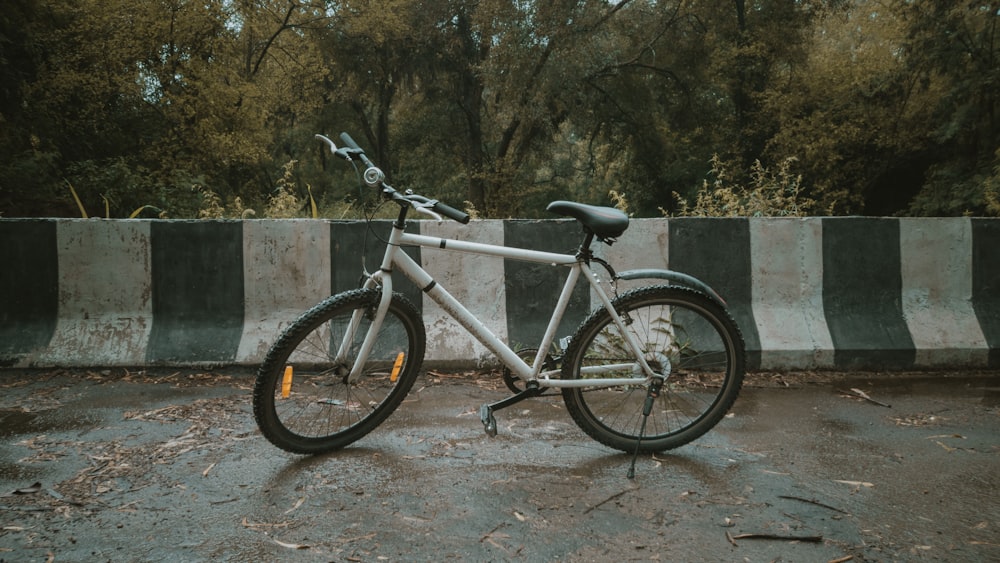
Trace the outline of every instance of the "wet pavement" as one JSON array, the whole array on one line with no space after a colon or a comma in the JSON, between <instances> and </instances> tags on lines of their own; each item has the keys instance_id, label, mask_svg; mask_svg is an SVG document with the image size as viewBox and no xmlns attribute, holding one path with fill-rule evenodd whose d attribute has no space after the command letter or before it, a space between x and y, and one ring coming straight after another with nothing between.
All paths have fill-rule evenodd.
<instances>
[{"instance_id":1,"label":"wet pavement","mask_svg":"<svg viewBox=\"0 0 1000 563\"><path fill-rule=\"evenodd\" d=\"M257 433L250 411L251 375L240 371L143 373L118 370L100 372L0 372L0 561L393 561L402 560L553 561L1000 561L1000 372L967 372L891 374L752 374L731 415L700 441L669 453L640 457L635 481L625 479L629 458L590 440L574 426L557 396L528 401L498 413L499 436L487 438L478 419L479 404L505 396L496 376L485 374L423 374L405 403L384 425L349 449L325 456L299 457L275 449Z\"/></svg>"}]
</instances>

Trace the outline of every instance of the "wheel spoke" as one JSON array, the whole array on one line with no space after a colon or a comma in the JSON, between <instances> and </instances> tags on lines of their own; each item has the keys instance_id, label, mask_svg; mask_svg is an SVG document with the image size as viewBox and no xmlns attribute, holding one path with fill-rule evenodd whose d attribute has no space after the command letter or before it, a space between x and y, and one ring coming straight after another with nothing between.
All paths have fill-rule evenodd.
<instances>
[{"instance_id":1,"label":"wheel spoke","mask_svg":"<svg viewBox=\"0 0 1000 563\"><path fill-rule=\"evenodd\" d=\"M356 380L349 382L346 377L355 361L355 356L368 332L371 315L362 314L360 324L350 331L352 317L357 309L369 311L380 295L374 290L356 290L332 298L310 311L288 328L269 353L258 374L254 394L254 410L258 425L265 437L283 449L299 453L315 453L343 447L370 432L398 406L412 385L423 358L425 334L415 307L399 295L394 296L370 354ZM338 360L336 356L342 345L347 356Z\"/></svg>"},{"instance_id":2,"label":"wheel spoke","mask_svg":"<svg viewBox=\"0 0 1000 563\"><path fill-rule=\"evenodd\" d=\"M658 451L682 445L702 435L719 421L735 400L742 382L744 366L742 339L735 323L725 310L700 293L682 288L655 286L632 291L616 299L616 305L634 342L638 343L644 358L653 370L664 377L664 383L646 423L642 441L642 450ZM567 408L579 426L598 441L626 452L634 447L642 425L642 412L647 386L563 389ZM563 378L610 378L631 378L637 376L638 364L626 343L626 339L606 312L600 311L586 320L576 335L564 361Z\"/></svg>"}]
</instances>

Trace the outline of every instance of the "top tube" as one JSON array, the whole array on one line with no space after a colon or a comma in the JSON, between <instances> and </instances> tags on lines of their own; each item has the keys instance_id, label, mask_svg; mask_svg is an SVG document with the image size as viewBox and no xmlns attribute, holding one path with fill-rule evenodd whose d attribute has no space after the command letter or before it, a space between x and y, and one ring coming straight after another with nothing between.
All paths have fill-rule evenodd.
<instances>
[{"instance_id":1,"label":"top tube","mask_svg":"<svg viewBox=\"0 0 1000 563\"><path fill-rule=\"evenodd\" d=\"M578 258L570 254L562 254L519 248L488 244L412 234L404 232L400 240L400 244L407 244L430 248L434 248L514 259L520 261L545 263L568 266L579 262Z\"/></svg>"}]
</instances>

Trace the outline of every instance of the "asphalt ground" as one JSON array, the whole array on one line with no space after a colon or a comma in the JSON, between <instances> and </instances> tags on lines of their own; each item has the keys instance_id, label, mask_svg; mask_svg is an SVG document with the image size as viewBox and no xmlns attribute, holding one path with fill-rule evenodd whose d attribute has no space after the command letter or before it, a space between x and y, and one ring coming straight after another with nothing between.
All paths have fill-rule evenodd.
<instances>
[{"instance_id":1,"label":"asphalt ground","mask_svg":"<svg viewBox=\"0 0 1000 563\"><path fill-rule=\"evenodd\" d=\"M478 419L478 405L506 395L496 373L424 373L399 411L373 433L342 452L314 457L295 456L274 448L257 433L249 405L253 374L237 371L0 371L0 561L442 561L1000 561L1000 372L751 374L730 416L699 441L668 453L640 457L635 480L626 479L629 457L595 443L574 426L557 396L535 399L498 413L499 436L487 438Z\"/></svg>"}]
</instances>

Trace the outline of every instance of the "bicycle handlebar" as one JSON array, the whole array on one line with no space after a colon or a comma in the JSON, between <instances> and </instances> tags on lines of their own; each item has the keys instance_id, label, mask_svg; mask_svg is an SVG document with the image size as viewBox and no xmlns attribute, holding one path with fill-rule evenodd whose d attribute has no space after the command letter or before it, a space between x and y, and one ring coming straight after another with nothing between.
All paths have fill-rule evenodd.
<instances>
[{"instance_id":1,"label":"bicycle handlebar","mask_svg":"<svg viewBox=\"0 0 1000 563\"><path fill-rule=\"evenodd\" d=\"M338 148L334 142L326 136L318 134L315 137L328 145L332 154L351 162L353 156L359 158L365 165L364 180L369 186L380 188L385 196L403 205L408 205L417 211L427 214L440 220L442 215L463 224L467 224L471 218L467 213L435 200L411 192L401 193L384 182L384 173L372 163L363 150L348 133L342 132L339 139L347 146Z\"/></svg>"},{"instance_id":2,"label":"bicycle handlebar","mask_svg":"<svg viewBox=\"0 0 1000 563\"><path fill-rule=\"evenodd\" d=\"M411 203L414 209L432 216L440 220L442 215L463 224L467 224L470 220L470 216L463 211L454 208L437 200L431 199L415 194L399 195L399 197L406 200Z\"/></svg>"},{"instance_id":3,"label":"bicycle handlebar","mask_svg":"<svg viewBox=\"0 0 1000 563\"><path fill-rule=\"evenodd\" d=\"M347 132L342 132L340 135L340 139L349 147L357 150L362 151L360 147Z\"/></svg>"},{"instance_id":4,"label":"bicycle handlebar","mask_svg":"<svg viewBox=\"0 0 1000 563\"><path fill-rule=\"evenodd\" d=\"M471 218L470 215L461 210L452 207L438 201L435 201L433 207L434 210L443 215L462 224L468 224Z\"/></svg>"},{"instance_id":5,"label":"bicycle handlebar","mask_svg":"<svg viewBox=\"0 0 1000 563\"><path fill-rule=\"evenodd\" d=\"M358 156L366 166L368 168L376 168L374 164L369 160L364 151L351 137L348 133L342 132L339 138L347 145L349 154Z\"/></svg>"},{"instance_id":6,"label":"bicycle handlebar","mask_svg":"<svg viewBox=\"0 0 1000 563\"><path fill-rule=\"evenodd\" d=\"M315 138L325 143L330 148L331 154L348 161L352 160L351 155L360 152L364 153L360 148L356 149L346 148L338 148L334 142L323 134L316 134Z\"/></svg>"}]
</instances>

